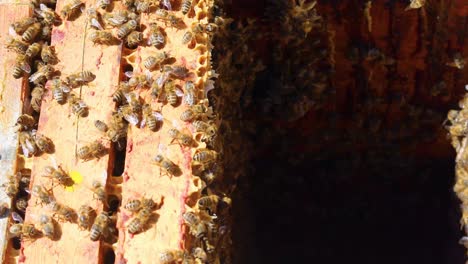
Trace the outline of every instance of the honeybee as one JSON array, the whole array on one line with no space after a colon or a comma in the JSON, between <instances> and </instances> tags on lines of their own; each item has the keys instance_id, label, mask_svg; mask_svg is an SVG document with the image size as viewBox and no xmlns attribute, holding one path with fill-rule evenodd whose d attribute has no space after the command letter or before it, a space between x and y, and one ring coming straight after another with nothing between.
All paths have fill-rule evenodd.
<instances>
[{"instance_id":1,"label":"honeybee","mask_svg":"<svg viewBox=\"0 0 468 264\"><path fill-rule=\"evenodd\" d=\"M111 0L98 0L96 5L100 8L104 10L108 8L108 7L111 3Z\"/></svg>"},{"instance_id":2,"label":"honeybee","mask_svg":"<svg viewBox=\"0 0 468 264\"><path fill-rule=\"evenodd\" d=\"M84 85L88 83L93 81L96 77L91 71L83 71L81 72L75 73L70 75L65 78L65 82L72 88L75 88L79 86Z\"/></svg>"},{"instance_id":3,"label":"honeybee","mask_svg":"<svg viewBox=\"0 0 468 264\"><path fill-rule=\"evenodd\" d=\"M199 162L203 164L209 163L215 161L217 158L218 154L216 151L207 149L205 148L201 148L203 149L197 149L194 154L193 156L193 160L197 162Z\"/></svg>"},{"instance_id":4,"label":"honeybee","mask_svg":"<svg viewBox=\"0 0 468 264\"><path fill-rule=\"evenodd\" d=\"M153 46L157 48L161 48L165 45L166 41L164 30L159 26L155 23L150 23L149 26L148 44L149 46Z\"/></svg>"},{"instance_id":5,"label":"honeybee","mask_svg":"<svg viewBox=\"0 0 468 264\"><path fill-rule=\"evenodd\" d=\"M159 166L168 174L177 176L181 174L181 170L180 169L177 165L167 158L160 154L159 154L152 160Z\"/></svg>"},{"instance_id":6,"label":"honeybee","mask_svg":"<svg viewBox=\"0 0 468 264\"><path fill-rule=\"evenodd\" d=\"M37 238L41 235L41 232L37 229L36 229L34 225L30 223L16 223L18 224L14 224L9 228L9 232L14 236L17 237L21 237L21 239L31 239L33 240Z\"/></svg>"},{"instance_id":7,"label":"honeybee","mask_svg":"<svg viewBox=\"0 0 468 264\"><path fill-rule=\"evenodd\" d=\"M39 113L41 111L42 99L43 94L44 96L45 91L44 87L41 85L36 85L31 92L31 108L35 111Z\"/></svg>"},{"instance_id":8,"label":"honeybee","mask_svg":"<svg viewBox=\"0 0 468 264\"><path fill-rule=\"evenodd\" d=\"M112 95L113 101L119 105L122 105L126 103L125 92L126 94L129 90L130 89L128 85L126 83L124 86L120 85Z\"/></svg>"},{"instance_id":9,"label":"honeybee","mask_svg":"<svg viewBox=\"0 0 468 264\"><path fill-rule=\"evenodd\" d=\"M98 200L104 203L106 203L106 199L107 195L103 185L99 182L97 181L93 181L91 190L93 193L93 198Z\"/></svg>"},{"instance_id":10,"label":"honeybee","mask_svg":"<svg viewBox=\"0 0 468 264\"><path fill-rule=\"evenodd\" d=\"M69 95L68 100L70 104L71 108L73 114L77 115L79 117L86 117L88 114L88 107L86 103L75 95L73 93Z\"/></svg>"},{"instance_id":11,"label":"honeybee","mask_svg":"<svg viewBox=\"0 0 468 264\"><path fill-rule=\"evenodd\" d=\"M138 24L136 20L129 20L118 28L117 33L117 37L120 39L122 39L126 37L129 33L133 31L137 28Z\"/></svg>"},{"instance_id":12,"label":"honeybee","mask_svg":"<svg viewBox=\"0 0 468 264\"><path fill-rule=\"evenodd\" d=\"M182 217L186 225L188 225L190 229L190 233L194 236L199 239L206 236L207 232L208 232L206 224L201 220L199 216L192 212L185 212Z\"/></svg>"},{"instance_id":13,"label":"honeybee","mask_svg":"<svg viewBox=\"0 0 468 264\"><path fill-rule=\"evenodd\" d=\"M136 215L135 217L131 219L127 226L128 231L130 234L134 234L140 232L144 230L146 224L150 218L152 214L152 210L148 208L142 208Z\"/></svg>"},{"instance_id":14,"label":"honeybee","mask_svg":"<svg viewBox=\"0 0 468 264\"><path fill-rule=\"evenodd\" d=\"M38 84L43 83L47 80L51 79L52 76L55 71L53 67L50 65L38 64L38 70L29 77L29 81L30 81L37 85Z\"/></svg>"},{"instance_id":15,"label":"honeybee","mask_svg":"<svg viewBox=\"0 0 468 264\"><path fill-rule=\"evenodd\" d=\"M127 125L120 116L116 115L118 116L113 116L113 119L110 124L109 129L106 134L109 139L113 142L115 142L119 143L120 141L126 137L127 131Z\"/></svg>"},{"instance_id":16,"label":"honeybee","mask_svg":"<svg viewBox=\"0 0 468 264\"><path fill-rule=\"evenodd\" d=\"M201 104L197 104L192 106L181 114L180 119L183 121L189 122L196 119L200 119L207 118L211 116L211 109L208 108Z\"/></svg>"},{"instance_id":17,"label":"honeybee","mask_svg":"<svg viewBox=\"0 0 468 264\"><path fill-rule=\"evenodd\" d=\"M36 9L34 10L37 15L43 18L43 22L45 23L45 27L49 27L51 25L55 23L56 19L56 13L52 9L47 7L44 3L41 3L39 6L39 10Z\"/></svg>"},{"instance_id":18,"label":"honeybee","mask_svg":"<svg viewBox=\"0 0 468 264\"><path fill-rule=\"evenodd\" d=\"M44 214L41 214L40 219L40 227L42 231L43 234L50 239L53 239L55 235L55 231L53 219L48 216Z\"/></svg>"},{"instance_id":19,"label":"honeybee","mask_svg":"<svg viewBox=\"0 0 468 264\"><path fill-rule=\"evenodd\" d=\"M28 132L22 131L24 132L20 132L19 137L19 142L21 146L23 154L26 157L30 157L35 154L38 153L38 149L34 140Z\"/></svg>"},{"instance_id":20,"label":"honeybee","mask_svg":"<svg viewBox=\"0 0 468 264\"><path fill-rule=\"evenodd\" d=\"M185 92L184 96L184 100L187 105L191 106L195 105L198 101L198 100L194 83L191 81L186 81L184 86Z\"/></svg>"},{"instance_id":21,"label":"honeybee","mask_svg":"<svg viewBox=\"0 0 468 264\"><path fill-rule=\"evenodd\" d=\"M166 250L161 253L160 254L159 259L161 264L169 264L181 262L184 256L184 251L177 249L172 249L170 250Z\"/></svg>"},{"instance_id":22,"label":"honeybee","mask_svg":"<svg viewBox=\"0 0 468 264\"><path fill-rule=\"evenodd\" d=\"M31 43L39 33L41 30L41 23L37 22L28 27L24 32L22 35L22 40L26 42Z\"/></svg>"},{"instance_id":23,"label":"honeybee","mask_svg":"<svg viewBox=\"0 0 468 264\"><path fill-rule=\"evenodd\" d=\"M85 161L91 160L91 159L95 158L99 159L105 150L105 147L97 140L93 142L78 149L77 153L77 157Z\"/></svg>"},{"instance_id":24,"label":"honeybee","mask_svg":"<svg viewBox=\"0 0 468 264\"><path fill-rule=\"evenodd\" d=\"M135 199L128 201L124 208L128 210L128 211L135 212L139 211L140 209L144 209L153 210L156 204L155 203L152 198L146 198L144 197L140 199Z\"/></svg>"},{"instance_id":25,"label":"honeybee","mask_svg":"<svg viewBox=\"0 0 468 264\"><path fill-rule=\"evenodd\" d=\"M154 69L158 66L159 67L161 67L161 63L163 63L167 58L168 60L168 53L164 52L159 52L161 53L157 53L156 56L150 56L145 59L143 63L144 67L149 70L153 70Z\"/></svg>"},{"instance_id":26,"label":"honeybee","mask_svg":"<svg viewBox=\"0 0 468 264\"><path fill-rule=\"evenodd\" d=\"M54 199L52 195L50 194L50 190L46 190L43 186L39 185L34 185L31 192L33 196L37 197L38 199L35 204L40 203L41 205L46 204L50 204Z\"/></svg>"},{"instance_id":27,"label":"honeybee","mask_svg":"<svg viewBox=\"0 0 468 264\"><path fill-rule=\"evenodd\" d=\"M180 91L176 86L174 81L171 80L167 81L164 87L164 90L166 94L166 98L168 103L172 106L175 107L178 105L179 101L179 96L181 96L184 94L180 92Z\"/></svg>"},{"instance_id":28,"label":"honeybee","mask_svg":"<svg viewBox=\"0 0 468 264\"><path fill-rule=\"evenodd\" d=\"M173 14L171 14L166 10L162 9L158 9L155 13L157 19L162 20L167 23L168 21L170 26L179 29L180 29L186 26L185 25L182 18L178 17Z\"/></svg>"},{"instance_id":29,"label":"honeybee","mask_svg":"<svg viewBox=\"0 0 468 264\"><path fill-rule=\"evenodd\" d=\"M87 205L81 205L78 211L78 225L80 229L85 230L86 230L90 228L92 219L95 215L95 210L91 207Z\"/></svg>"},{"instance_id":30,"label":"honeybee","mask_svg":"<svg viewBox=\"0 0 468 264\"><path fill-rule=\"evenodd\" d=\"M174 66L165 65L163 68L163 72L167 73L171 76L178 79L184 79L188 77L189 75L189 71L186 67L178 65Z\"/></svg>"},{"instance_id":31,"label":"honeybee","mask_svg":"<svg viewBox=\"0 0 468 264\"><path fill-rule=\"evenodd\" d=\"M24 73L31 73L31 67L29 63L29 59L27 56L20 54L18 54L16 58L15 63L12 70L13 72L12 76L16 79L22 78L24 75Z\"/></svg>"},{"instance_id":32,"label":"honeybee","mask_svg":"<svg viewBox=\"0 0 468 264\"><path fill-rule=\"evenodd\" d=\"M66 221L73 222L74 218L76 214L74 210L71 208L55 201L51 201L48 205L51 210L53 213L53 217L57 217L58 222L59 221Z\"/></svg>"},{"instance_id":33,"label":"honeybee","mask_svg":"<svg viewBox=\"0 0 468 264\"><path fill-rule=\"evenodd\" d=\"M20 175L20 173L15 174L17 175L9 175L7 181L1 186L5 189L5 193L11 198L14 198L17 194L19 190L19 185L18 178Z\"/></svg>"},{"instance_id":34,"label":"honeybee","mask_svg":"<svg viewBox=\"0 0 468 264\"><path fill-rule=\"evenodd\" d=\"M95 8L88 8L86 12L87 12L88 23L93 27L100 30L103 30L103 28L100 22L99 15ZM102 0L98 0L101 2L102 2Z\"/></svg>"},{"instance_id":35,"label":"honeybee","mask_svg":"<svg viewBox=\"0 0 468 264\"><path fill-rule=\"evenodd\" d=\"M33 24L37 22L37 19L34 17L27 17L15 22L10 25L10 32L13 36L14 35L13 32L19 35L21 35Z\"/></svg>"},{"instance_id":36,"label":"honeybee","mask_svg":"<svg viewBox=\"0 0 468 264\"><path fill-rule=\"evenodd\" d=\"M107 212L101 212L95 219L93 224L91 227L90 238L92 241L96 241L100 239L101 236L107 236L108 232L108 225L110 224L111 220Z\"/></svg>"},{"instance_id":37,"label":"honeybee","mask_svg":"<svg viewBox=\"0 0 468 264\"><path fill-rule=\"evenodd\" d=\"M139 117L138 113L135 113L129 105L123 105L125 106L121 106L118 110L119 114L129 123L132 125L136 126L139 122Z\"/></svg>"},{"instance_id":38,"label":"honeybee","mask_svg":"<svg viewBox=\"0 0 468 264\"><path fill-rule=\"evenodd\" d=\"M140 98L138 94L134 92L130 92L125 94L125 97L128 103L132 110L132 111L137 112L141 111L142 107L140 102Z\"/></svg>"},{"instance_id":39,"label":"honeybee","mask_svg":"<svg viewBox=\"0 0 468 264\"><path fill-rule=\"evenodd\" d=\"M46 166L44 169L45 174L42 176L45 177L49 178L53 181L56 182L60 185L64 186L64 187L68 186L72 186L74 183L73 179L63 170L59 165L57 169L56 169L50 166Z\"/></svg>"},{"instance_id":40,"label":"honeybee","mask_svg":"<svg viewBox=\"0 0 468 264\"><path fill-rule=\"evenodd\" d=\"M454 58L453 56L453 61L446 64L447 66L454 67L458 69L463 69L466 63L465 59L462 57L461 53L455 53Z\"/></svg>"},{"instance_id":41,"label":"honeybee","mask_svg":"<svg viewBox=\"0 0 468 264\"><path fill-rule=\"evenodd\" d=\"M149 104L145 104L143 107L143 121L142 125L143 127L145 123L151 131L155 132L159 130L162 126L163 122L163 117L160 111L153 111L153 110Z\"/></svg>"},{"instance_id":42,"label":"honeybee","mask_svg":"<svg viewBox=\"0 0 468 264\"><path fill-rule=\"evenodd\" d=\"M77 14L77 13L80 9L80 5L81 6L84 4L79 0L71 0L71 2L70 2L64 6L60 12L61 16L64 20L67 20Z\"/></svg>"},{"instance_id":43,"label":"honeybee","mask_svg":"<svg viewBox=\"0 0 468 264\"><path fill-rule=\"evenodd\" d=\"M54 149L53 141L45 136L37 134L37 132L38 131L34 130L30 133L33 137L36 145L40 151L47 153L52 153Z\"/></svg>"},{"instance_id":44,"label":"honeybee","mask_svg":"<svg viewBox=\"0 0 468 264\"><path fill-rule=\"evenodd\" d=\"M58 59L55 53L53 46L49 46L48 44L44 44L42 45L41 56L42 60L46 63L54 64L55 63L59 60Z\"/></svg>"},{"instance_id":45,"label":"honeybee","mask_svg":"<svg viewBox=\"0 0 468 264\"><path fill-rule=\"evenodd\" d=\"M127 37L126 39L127 45L130 48L134 48L138 46L138 44L142 42L143 38L143 34L140 32L136 31L132 31Z\"/></svg>"},{"instance_id":46,"label":"honeybee","mask_svg":"<svg viewBox=\"0 0 468 264\"><path fill-rule=\"evenodd\" d=\"M100 131L105 133L106 132L107 132L109 128L108 127L106 123L100 120L95 120L94 124L96 128Z\"/></svg>"},{"instance_id":47,"label":"honeybee","mask_svg":"<svg viewBox=\"0 0 468 264\"><path fill-rule=\"evenodd\" d=\"M54 78L52 81L52 90L53 98L60 104L64 104L66 100L65 93L69 93L70 92L70 88L64 84L62 82L59 78Z\"/></svg>"},{"instance_id":48,"label":"honeybee","mask_svg":"<svg viewBox=\"0 0 468 264\"><path fill-rule=\"evenodd\" d=\"M161 86L159 85L157 81L153 81L151 85L151 95L153 99L159 99L162 94L163 90Z\"/></svg>"},{"instance_id":49,"label":"honeybee","mask_svg":"<svg viewBox=\"0 0 468 264\"><path fill-rule=\"evenodd\" d=\"M40 53L41 51L42 46L41 44L36 42L36 43L31 44L28 48L25 53L25 56L29 58L30 59L34 57Z\"/></svg>"},{"instance_id":50,"label":"honeybee","mask_svg":"<svg viewBox=\"0 0 468 264\"><path fill-rule=\"evenodd\" d=\"M217 195L210 195L202 197L197 201L198 207L201 211L202 210L210 212L211 214L215 214L219 206L230 206L231 202L231 199L227 197L222 198Z\"/></svg>"},{"instance_id":51,"label":"honeybee","mask_svg":"<svg viewBox=\"0 0 468 264\"><path fill-rule=\"evenodd\" d=\"M151 74L148 70L146 73L142 74L135 74L132 72L125 72L125 75L130 78L128 82L128 86L133 88L135 87L140 88L148 86L152 79L151 78Z\"/></svg>"},{"instance_id":52,"label":"honeybee","mask_svg":"<svg viewBox=\"0 0 468 264\"><path fill-rule=\"evenodd\" d=\"M193 138L189 135L181 132L178 130L174 128L170 129L169 129L168 133L170 138L172 139L171 142L172 143L175 141L179 142L182 145L188 147L195 147L198 145L197 144Z\"/></svg>"},{"instance_id":53,"label":"honeybee","mask_svg":"<svg viewBox=\"0 0 468 264\"><path fill-rule=\"evenodd\" d=\"M9 50L11 50L19 54L24 54L28 48L29 46L29 44L19 39L16 39L12 38L7 40L6 47Z\"/></svg>"},{"instance_id":54,"label":"honeybee","mask_svg":"<svg viewBox=\"0 0 468 264\"><path fill-rule=\"evenodd\" d=\"M28 205L28 201L24 198L18 198L15 203L15 208L19 211L23 212L23 213L25 212Z\"/></svg>"},{"instance_id":55,"label":"honeybee","mask_svg":"<svg viewBox=\"0 0 468 264\"><path fill-rule=\"evenodd\" d=\"M426 1L427 0L409 0L411 1L410 5L405 8L405 11L407 11L411 9L418 9L424 6Z\"/></svg>"},{"instance_id":56,"label":"honeybee","mask_svg":"<svg viewBox=\"0 0 468 264\"><path fill-rule=\"evenodd\" d=\"M28 130L32 129L36 124L36 120L31 115L25 114L23 114L18 117L16 122L15 125L18 129L19 131Z\"/></svg>"},{"instance_id":57,"label":"honeybee","mask_svg":"<svg viewBox=\"0 0 468 264\"><path fill-rule=\"evenodd\" d=\"M192 0L182 0L181 7L181 11L183 15L184 13L184 15L188 14L192 6Z\"/></svg>"},{"instance_id":58,"label":"honeybee","mask_svg":"<svg viewBox=\"0 0 468 264\"><path fill-rule=\"evenodd\" d=\"M194 36L192 32L191 31L187 31L187 33L186 31L182 37L182 45L186 45L192 42Z\"/></svg>"},{"instance_id":59,"label":"honeybee","mask_svg":"<svg viewBox=\"0 0 468 264\"><path fill-rule=\"evenodd\" d=\"M109 45L116 43L115 39L111 32L106 30L96 30L92 32L91 31L89 38L94 44Z\"/></svg>"},{"instance_id":60,"label":"honeybee","mask_svg":"<svg viewBox=\"0 0 468 264\"><path fill-rule=\"evenodd\" d=\"M131 212L138 212L142 207L142 203L140 199L133 199L131 200L130 200L124 205L124 209Z\"/></svg>"},{"instance_id":61,"label":"honeybee","mask_svg":"<svg viewBox=\"0 0 468 264\"><path fill-rule=\"evenodd\" d=\"M209 140L216 136L217 130L215 125L199 120L195 120L192 124L195 129L197 132L201 132L204 134L201 139L202 142L205 142L205 140Z\"/></svg>"}]
</instances>

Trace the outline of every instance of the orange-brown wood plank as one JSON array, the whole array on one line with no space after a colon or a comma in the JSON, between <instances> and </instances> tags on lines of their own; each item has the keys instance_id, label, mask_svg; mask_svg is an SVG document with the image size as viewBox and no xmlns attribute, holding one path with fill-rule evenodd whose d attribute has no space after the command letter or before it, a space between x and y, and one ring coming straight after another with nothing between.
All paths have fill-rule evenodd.
<instances>
[{"instance_id":1,"label":"orange-brown wood plank","mask_svg":"<svg viewBox=\"0 0 468 264\"><path fill-rule=\"evenodd\" d=\"M81 98L89 105L89 113L87 117L77 119L71 112L68 104L60 105L52 99L52 95L49 91L42 105L38 129L40 133L45 135L53 140L55 147L55 153L35 158L32 171L32 185L42 184L50 187L50 180L41 176L45 166L61 166L65 170L69 172L73 171L82 176L82 181L75 184L73 190L66 190L59 186L54 188L54 196L58 202L71 207L76 210L83 204L90 205L99 211L102 210L102 204L94 199L90 189L93 181L98 180L104 185L106 182L109 158L108 154L100 159L85 162L78 160L75 153L76 149L96 139L101 139L102 135L93 125L94 119L106 120L114 109L114 104L110 96L113 88L117 85L120 67L120 46L94 46L87 38L87 28L85 14L81 14L75 21L67 21L53 29L52 38L52 43L55 47L60 62L56 66L56 70L60 70L62 78L67 75L84 70L92 71L96 75L96 79L89 84L73 90L74 93L81 94ZM25 263L99 263L100 242L92 242L89 237L89 232L80 230L76 223L60 223L59 237L54 241L47 238L41 238L33 242L26 242L22 244L23 253L21 261ZM36 200L33 196L30 201L26 216L26 221L35 222L40 213L50 213L48 209L36 204ZM57 9L58 13L66 2L58 0ZM87 7L94 5L93 1L85 1ZM102 143L108 147L109 143L102 138Z\"/></svg>"},{"instance_id":2,"label":"orange-brown wood plank","mask_svg":"<svg viewBox=\"0 0 468 264\"><path fill-rule=\"evenodd\" d=\"M14 64L16 56L15 52L9 51L4 47L9 37L8 28L12 22L31 15L31 11L28 5L21 5L4 3L0 5L0 185L6 183L7 175L15 173L17 165L17 155L18 141L14 126L17 118L22 113L23 103L23 98L25 91L25 84L22 79L14 79L12 75L11 68ZM0 259L2 263L6 262L5 257L5 253L8 240L8 217L2 217L0 220ZM2 189L0 196L0 203L6 202L10 205L11 201Z\"/></svg>"},{"instance_id":3,"label":"orange-brown wood plank","mask_svg":"<svg viewBox=\"0 0 468 264\"><path fill-rule=\"evenodd\" d=\"M167 133L170 128L184 129L190 132L191 125L183 122L178 118L186 107L183 103L175 108L168 104L162 107L162 113L165 119L161 130L153 133L146 128L131 127L129 130L124 175L122 187L122 203L125 204L128 200L143 197L141 196L152 197L157 202L163 201L162 205L144 232L134 235L129 234L126 227L132 216L122 208L118 216L119 239L116 254L117 258L116 263L159 263L159 255L163 250L183 248L185 240L182 215L186 210L188 200L195 201L200 195L201 181L198 177L192 176L191 163L194 150L187 147L182 147L177 144L171 144ZM187 31L166 27L167 43L164 49L159 50L153 47L139 47L130 57L134 58L133 66L136 72L142 72L144 68L142 62L145 58L158 52L165 51L177 60L175 64L184 64L192 73L202 66L199 62L200 56L206 56L207 52L201 53L182 44L182 36ZM178 165L182 171L182 175L170 177L161 174L161 168L151 162L158 152L164 155ZM140 96L155 109L159 109L162 105L151 98L150 90L142 91ZM191 79L200 87L204 87L206 83L206 74ZM145 25L156 19L151 15L144 15L140 21ZM194 20L193 15L184 19L185 24L189 27ZM208 58L203 62L206 69L210 69L209 62ZM206 1L198 1L199 6L204 5ZM183 88L184 81L176 81ZM181 12L177 12L177 16L181 16Z\"/></svg>"}]
</instances>

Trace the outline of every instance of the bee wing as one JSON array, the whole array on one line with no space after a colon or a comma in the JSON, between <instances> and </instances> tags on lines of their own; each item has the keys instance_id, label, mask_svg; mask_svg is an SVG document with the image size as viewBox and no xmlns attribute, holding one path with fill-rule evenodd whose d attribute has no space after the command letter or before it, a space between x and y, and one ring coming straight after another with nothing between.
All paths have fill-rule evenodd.
<instances>
[{"instance_id":1,"label":"bee wing","mask_svg":"<svg viewBox=\"0 0 468 264\"><path fill-rule=\"evenodd\" d=\"M64 93L70 93L71 92L71 88L69 86L63 85L62 84L61 88Z\"/></svg>"},{"instance_id":2,"label":"bee wing","mask_svg":"<svg viewBox=\"0 0 468 264\"><path fill-rule=\"evenodd\" d=\"M24 220L17 212L13 211L12 210L11 215L12 219L16 222L19 223L23 223L24 221Z\"/></svg>"},{"instance_id":3,"label":"bee wing","mask_svg":"<svg viewBox=\"0 0 468 264\"><path fill-rule=\"evenodd\" d=\"M103 30L103 28L99 21L97 19L93 18L92 20L91 18L91 24L92 26L101 30Z\"/></svg>"},{"instance_id":4,"label":"bee wing","mask_svg":"<svg viewBox=\"0 0 468 264\"><path fill-rule=\"evenodd\" d=\"M162 0L162 5L168 9L166 10L172 10L172 8L170 0Z\"/></svg>"},{"instance_id":5,"label":"bee wing","mask_svg":"<svg viewBox=\"0 0 468 264\"><path fill-rule=\"evenodd\" d=\"M214 89L215 88L214 83L214 81L212 80L207 80L204 91L205 95L205 97L207 97L208 92Z\"/></svg>"},{"instance_id":6,"label":"bee wing","mask_svg":"<svg viewBox=\"0 0 468 264\"><path fill-rule=\"evenodd\" d=\"M38 71L34 73L29 77L29 79L32 83L33 82L43 76L43 75L40 71Z\"/></svg>"},{"instance_id":7,"label":"bee wing","mask_svg":"<svg viewBox=\"0 0 468 264\"><path fill-rule=\"evenodd\" d=\"M175 92L178 97L183 97L184 95L184 93L182 89L178 86L175 88Z\"/></svg>"},{"instance_id":8,"label":"bee wing","mask_svg":"<svg viewBox=\"0 0 468 264\"><path fill-rule=\"evenodd\" d=\"M14 29L13 26L10 26L9 29L9 35L14 37L18 37L18 35Z\"/></svg>"},{"instance_id":9,"label":"bee wing","mask_svg":"<svg viewBox=\"0 0 468 264\"><path fill-rule=\"evenodd\" d=\"M114 17L107 19L112 23L118 25L120 25L124 23L125 21L126 23L127 18L124 16L114 16Z\"/></svg>"},{"instance_id":10,"label":"bee wing","mask_svg":"<svg viewBox=\"0 0 468 264\"><path fill-rule=\"evenodd\" d=\"M81 107L83 108L88 107L86 103L84 101L80 100L78 103L80 106Z\"/></svg>"},{"instance_id":11,"label":"bee wing","mask_svg":"<svg viewBox=\"0 0 468 264\"><path fill-rule=\"evenodd\" d=\"M135 72L129 71L128 71L124 73L126 77L131 78L136 75L133 73Z\"/></svg>"},{"instance_id":12,"label":"bee wing","mask_svg":"<svg viewBox=\"0 0 468 264\"><path fill-rule=\"evenodd\" d=\"M160 75L156 80L157 83L160 88L162 88L167 80L168 80L169 74L170 73L164 73Z\"/></svg>"},{"instance_id":13,"label":"bee wing","mask_svg":"<svg viewBox=\"0 0 468 264\"><path fill-rule=\"evenodd\" d=\"M153 114L154 117L159 121L163 121L164 119L163 115L159 112L158 111L154 111Z\"/></svg>"},{"instance_id":14,"label":"bee wing","mask_svg":"<svg viewBox=\"0 0 468 264\"><path fill-rule=\"evenodd\" d=\"M31 68L29 64L25 62L23 63L22 63L20 67L23 71L27 73L31 73Z\"/></svg>"},{"instance_id":15,"label":"bee wing","mask_svg":"<svg viewBox=\"0 0 468 264\"><path fill-rule=\"evenodd\" d=\"M45 4L41 3L40 6L39 5L41 11L45 11L49 9L48 8Z\"/></svg>"}]
</instances>

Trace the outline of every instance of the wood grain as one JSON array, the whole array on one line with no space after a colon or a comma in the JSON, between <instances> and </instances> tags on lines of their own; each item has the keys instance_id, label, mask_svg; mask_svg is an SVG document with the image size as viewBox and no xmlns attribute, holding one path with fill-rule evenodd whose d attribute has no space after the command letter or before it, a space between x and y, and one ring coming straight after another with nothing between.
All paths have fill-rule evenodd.
<instances>
[{"instance_id":1,"label":"wood grain","mask_svg":"<svg viewBox=\"0 0 468 264\"><path fill-rule=\"evenodd\" d=\"M26 88L23 79L14 79L11 72L10 68L14 63L16 55L14 52L8 51L4 47L8 38L8 29L12 21L14 21L30 15L31 11L29 7L24 5L20 6L14 5L0 4L0 99L0 185L5 183L8 175L15 173L17 165L17 155L18 141L14 126L17 118L22 113L24 92ZM0 258L3 264L9 236L7 232L8 226L8 218L3 217L0 221ZM0 203L11 203L11 199L2 191L0 198Z\"/></svg>"},{"instance_id":2,"label":"wood grain","mask_svg":"<svg viewBox=\"0 0 468 264\"><path fill-rule=\"evenodd\" d=\"M55 47L60 62L56 66L56 70L60 70L62 79L67 75L85 70L93 72L96 76L96 80L72 91L77 94L89 105L89 116L82 118L77 118L72 114L68 104L60 105L52 99L52 95L49 91L42 105L38 129L39 133L43 134L52 139L56 147L55 153L34 158L34 163L32 171L32 184L50 186L49 179L42 177L44 166L60 166L68 172L74 171L82 175L82 182L75 184L73 190L69 191L59 186L54 189L54 195L57 201L77 210L81 205L86 204L90 205L98 210L102 210L102 204L93 198L93 194L90 189L94 179L106 185L109 159L108 154L100 159L85 162L78 160L75 153L78 148L97 139L101 139L102 143L109 148L109 143L102 138L102 134L94 127L93 123L95 119L106 120L115 107L110 96L113 89L118 83L120 67L120 46L94 46L87 38L88 29L84 13L75 20L65 22L59 26L53 28L52 43ZM88 231L80 231L76 223L60 223L59 239L53 241L47 238L41 238L36 241L23 243L21 263L98 263L100 256L100 242L91 242ZM35 204L36 200L33 196L30 201L26 216L26 221L35 222L40 213L51 213L47 209ZM57 6L58 14L65 1L58 1ZM86 7L94 6L94 1L86 1Z\"/></svg>"}]
</instances>

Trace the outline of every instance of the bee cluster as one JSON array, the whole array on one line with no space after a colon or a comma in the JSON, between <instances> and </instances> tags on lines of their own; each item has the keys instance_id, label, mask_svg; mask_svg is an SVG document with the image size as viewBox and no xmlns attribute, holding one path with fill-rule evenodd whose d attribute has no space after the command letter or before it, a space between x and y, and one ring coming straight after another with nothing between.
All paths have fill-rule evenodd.
<instances>
[{"instance_id":1,"label":"bee cluster","mask_svg":"<svg viewBox=\"0 0 468 264\"><path fill-rule=\"evenodd\" d=\"M35 128L37 125L36 119L32 116L27 114L23 114L19 116L15 125L17 129L19 141L23 155L26 157L36 156L42 153L54 153L54 145L51 139L43 135L39 134Z\"/></svg>"},{"instance_id":2,"label":"bee cluster","mask_svg":"<svg viewBox=\"0 0 468 264\"><path fill-rule=\"evenodd\" d=\"M468 130L468 119L467 96L465 93L465 97L459 101L460 110L450 110L447 115L446 122L446 128L448 132L448 138L450 139L451 143L457 154L456 157L456 162L455 169L456 177L455 184L453 188L454 191L462 203L460 207L462 213L462 217L460 220L461 227L464 227L465 235L459 240L460 244L465 246L468 250L468 197L466 194L468 190L468 171L467 156L468 152L466 148L468 138L466 137ZM468 88L468 84L467 86L464 88Z\"/></svg>"},{"instance_id":3,"label":"bee cluster","mask_svg":"<svg viewBox=\"0 0 468 264\"><path fill-rule=\"evenodd\" d=\"M89 106L73 90L94 81L96 74L86 70L63 76L53 67L59 61L50 42L51 27L65 20L73 21L83 13L87 18L87 24L91 29L87 39L95 44L104 46L124 44L127 51L142 46L154 48L155 52L142 60L145 72L127 71L124 75L129 79L121 82L112 96L118 108L108 120L94 120L95 127L119 149L124 149L128 126L158 132L164 124L171 126L167 133L169 144L175 143L193 150L192 161L193 174L200 177L205 184L202 197L198 200L197 208L185 213L183 217L193 241L185 243L192 248L184 250L171 250L161 255L161 263L171 263L178 260L178 251L183 251L184 258L188 263L211 262L219 252L217 246L228 247L220 242L228 237L227 217L230 200L220 189L211 188L216 181L217 175L221 174L221 139L217 137L219 121L213 110L213 102L207 98L214 85L215 72L210 70L212 41L219 28L226 28L225 21L212 13L209 14L209 23L194 22L187 27L184 21L185 16L203 19L207 15L206 10L213 2L184 0L176 5L170 0L126 0L122 2L126 9L113 11L113 3L108 0L99 0L95 7L85 8L85 4L79 0L72 0L55 14L55 1L33 1L34 16L11 24L11 33L15 36L7 43L7 48L18 53L13 75L16 79L30 75L29 80L34 86L31 92L31 108L39 114L43 96L48 90L56 103L61 105L68 103L72 113L78 117L88 116ZM75 182L61 166L47 166L42 176L51 180L51 187L33 185L30 192L37 199L37 203L48 208L51 214L42 214L36 218L38 224L24 223L21 216L11 215L16 222L9 228L13 236L34 240L42 236L57 240L55 229L59 221L76 223L81 230L89 230L91 241L106 239L115 232L115 218L112 213L104 211L98 214L90 205L83 205L76 210L57 201L53 195L53 189L58 186L66 188L74 186ZM26 114L18 118L17 124L21 146L26 157L44 152L52 154L54 147L52 141L36 132L36 118ZM125 226L129 233L136 234L145 231L158 206L151 198L129 200L124 208L134 214L132 219ZM176 63L177 59L163 49L170 40L166 31L168 27L185 31L180 40L180 44L201 54L197 61L200 66L193 69L185 63ZM98 139L77 149L77 158L86 161L99 158L108 152ZM152 162L161 168L164 173L172 177L183 173L178 165L163 154L157 154ZM192 128L192 133L162 116L162 109L166 104L175 107L182 105L185 109L180 116L180 121ZM107 194L104 183L93 182L91 190L93 197L107 205ZM21 181L18 175L11 177L4 188L13 197L17 194ZM139 94L147 90L160 108L156 109ZM139 25L142 14L152 14L154 19L145 26ZM27 205L27 200L22 198L17 200L23 213Z\"/></svg>"}]
</instances>

